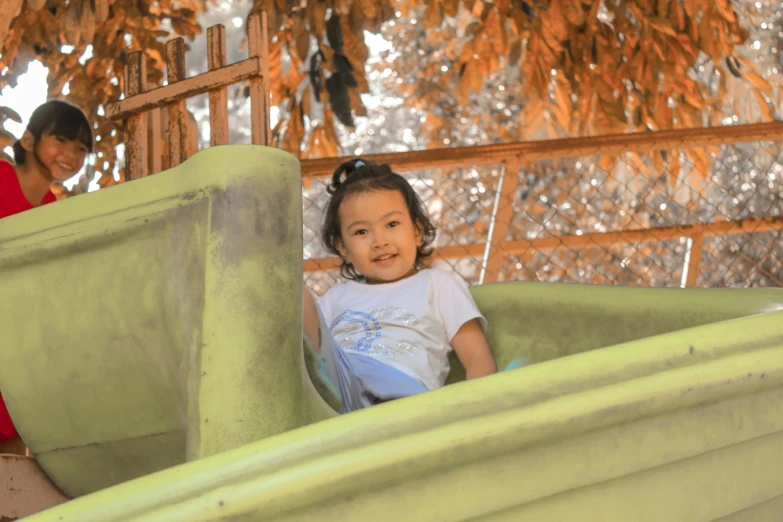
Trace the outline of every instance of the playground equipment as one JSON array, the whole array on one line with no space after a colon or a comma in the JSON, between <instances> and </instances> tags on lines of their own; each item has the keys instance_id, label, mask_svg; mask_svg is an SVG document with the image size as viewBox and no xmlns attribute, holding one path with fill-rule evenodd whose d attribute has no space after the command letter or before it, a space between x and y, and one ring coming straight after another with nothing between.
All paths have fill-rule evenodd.
<instances>
[{"instance_id":1,"label":"playground equipment","mask_svg":"<svg viewBox=\"0 0 783 522\"><path fill-rule=\"evenodd\" d=\"M316 390L303 356L301 330L301 186L298 161L286 153L264 147L231 146L208 149L168 172L14 216L0 222L0 329L0 385L18 429L49 478L74 500L29 518L34 521L362 520L366 519L521 520L768 520L783 504L783 309L783 292L776 289L659 289L500 282L471 289L490 323L489 340L500 366L522 354L532 365L475 381L463 383L456 363L446 388L338 417Z\"/></svg>"},{"instance_id":2,"label":"playground equipment","mask_svg":"<svg viewBox=\"0 0 783 522\"><path fill-rule=\"evenodd\" d=\"M291 155L262 146L217 146L188 159L183 100L210 90L213 145L226 144L225 85L252 80L254 144L268 144L268 104L261 14L249 20L251 57L226 67L220 29L210 28L210 73L184 80L181 42L169 43L169 85L147 92L141 55L129 55L126 99L107 109L107 114L128 121L128 178L131 182L0 220L0 387L19 431L48 479L73 500L28 518L33 522L333 520L392 520L777 521L783 507L783 291L776 289L662 289L499 282L470 289L490 324L488 339L500 367L523 355L529 366L467 383L455 359L445 388L342 416L335 414L335 398L321 385L301 344L302 214L300 163ZM473 163L504 155L512 166L539 153L527 147L474 148ZM168 109L170 148L162 164L155 127L161 120L144 112ZM458 160L453 150L410 154L408 165L435 166ZM678 131L645 138L666 149L699 133ZM730 232L737 226L711 224L691 229L696 236ZM496 244L503 241L509 208L497 207ZM309 162L301 169L309 176L337 163L334 159ZM754 126L756 139L780 135L782 125ZM590 144L610 153L622 144L616 137ZM488 248L488 272L497 272L499 251ZM742 222L779 230L781 219ZM65 500L51 484L46 506ZM561 139L558 146L574 153L574 143ZM609 239L628 240L632 230ZM151 177L165 163L173 168Z\"/></svg>"}]
</instances>

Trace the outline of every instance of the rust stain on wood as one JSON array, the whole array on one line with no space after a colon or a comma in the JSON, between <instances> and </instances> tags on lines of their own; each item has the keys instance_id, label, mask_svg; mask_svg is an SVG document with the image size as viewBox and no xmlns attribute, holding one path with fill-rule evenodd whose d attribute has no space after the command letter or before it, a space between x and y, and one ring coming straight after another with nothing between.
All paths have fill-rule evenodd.
<instances>
[{"instance_id":1,"label":"rust stain on wood","mask_svg":"<svg viewBox=\"0 0 783 522\"><path fill-rule=\"evenodd\" d=\"M126 152L126 180L128 181L144 177L148 174L147 155L147 136L148 126L146 113L139 113L128 117L126 128L125 148ZM126 96L131 97L141 95L145 90L147 85L146 70L146 56L141 52L134 52L129 55L127 64L125 68L125 82Z\"/></svg>"},{"instance_id":2,"label":"rust stain on wood","mask_svg":"<svg viewBox=\"0 0 783 522\"><path fill-rule=\"evenodd\" d=\"M269 145L270 140L269 117L270 107L268 76L268 49L267 26L267 14L263 11L256 11L251 14L248 20L248 46L250 56L258 59L262 69L261 74L252 78L250 82L252 143L259 145Z\"/></svg>"},{"instance_id":3,"label":"rust stain on wood","mask_svg":"<svg viewBox=\"0 0 783 522\"><path fill-rule=\"evenodd\" d=\"M186 99L177 99L167 104L168 118L169 163L170 167L175 167L187 159L188 137ZM185 80L185 41L180 37L167 42L166 47L167 77L169 86Z\"/></svg>"}]
</instances>

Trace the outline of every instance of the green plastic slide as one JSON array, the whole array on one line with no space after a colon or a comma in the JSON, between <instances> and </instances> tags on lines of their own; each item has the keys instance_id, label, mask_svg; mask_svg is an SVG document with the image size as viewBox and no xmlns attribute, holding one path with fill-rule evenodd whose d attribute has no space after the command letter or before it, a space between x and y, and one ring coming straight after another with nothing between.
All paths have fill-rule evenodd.
<instances>
[{"instance_id":1,"label":"green plastic slide","mask_svg":"<svg viewBox=\"0 0 783 522\"><path fill-rule=\"evenodd\" d=\"M531 365L467 383L456 360L446 388L337 417L330 405L334 398L319 393L301 346L302 261L301 184L297 159L278 150L249 146L209 148L171 171L0 220L0 386L18 429L49 477L75 500L28 518L33 522L368 521L420 520L778 522L783 506L783 293L778 289L662 289L503 282L471 289L489 324L488 337L500 367L522 355Z\"/></svg>"}]
</instances>

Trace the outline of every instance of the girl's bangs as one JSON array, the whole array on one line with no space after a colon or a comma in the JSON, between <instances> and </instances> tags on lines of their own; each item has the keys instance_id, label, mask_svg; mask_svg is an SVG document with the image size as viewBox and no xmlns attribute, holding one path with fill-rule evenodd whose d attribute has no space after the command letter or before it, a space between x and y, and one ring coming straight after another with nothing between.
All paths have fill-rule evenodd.
<instances>
[{"instance_id":1,"label":"girl's bangs","mask_svg":"<svg viewBox=\"0 0 783 522\"><path fill-rule=\"evenodd\" d=\"M91 153L93 148L93 135L88 121L82 112L74 107L68 107L63 110L59 110L54 116L54 120L49 128L44 134L60 136L69 140L76 140L83 143Z\"/></svg>"}]
</instances>

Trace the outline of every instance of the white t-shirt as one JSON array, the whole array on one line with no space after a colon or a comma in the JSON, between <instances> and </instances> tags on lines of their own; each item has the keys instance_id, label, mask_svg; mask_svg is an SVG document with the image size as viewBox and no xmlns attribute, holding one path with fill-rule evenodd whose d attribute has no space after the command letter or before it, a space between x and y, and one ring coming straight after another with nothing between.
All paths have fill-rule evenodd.
<instances>
[{"instance_id":1,"label":"white t-shirt","mask_svg":"<svg viewBox=\"0 0 783 522\"><path fill-rule=\"evenodd\" d=\"M339 283L328 290L318 302L336 342L347 352L372 357L420 381L430 390L443 386L449 371L448 354L451 350L450 342L461 327L476 317L486 330L486 321L478 309L464 281L455 274L435 269L425 269L405 279L391 283L372 285L351 281Z\"/></svg>"}]
</instances>

